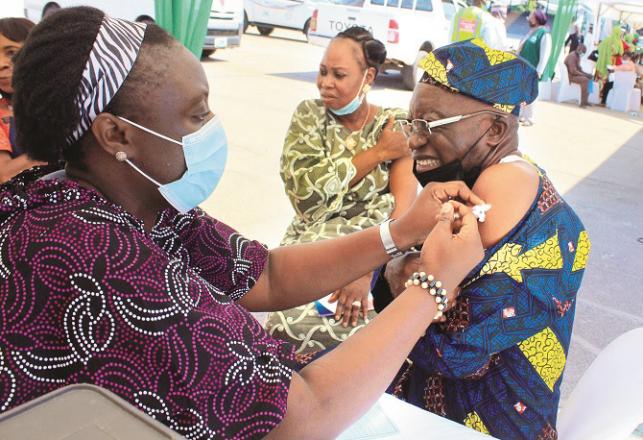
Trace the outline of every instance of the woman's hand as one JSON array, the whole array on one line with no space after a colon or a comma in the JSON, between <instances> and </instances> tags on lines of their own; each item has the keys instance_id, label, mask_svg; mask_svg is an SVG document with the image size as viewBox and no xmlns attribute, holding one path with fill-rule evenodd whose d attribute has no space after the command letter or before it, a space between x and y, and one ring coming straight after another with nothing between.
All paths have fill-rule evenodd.
<instances>
[{"instance_id":1,"label":"woman's hand","mask_svg":"<svg viewBox=\"0 0 643 440\"><path fill-rule=\"evenodd\" d=\"M409 156L411 151L408 145L408 143L403 133L399 131L394 131L395 120L393 116L390 116L387 123L383 129L374 148L376 149L379 154L380 162L395 160L407 156Z\"/></svg>"},{"instance_id":2,"label":"woman's hand","mask_svg":"<svg viewBox=\"0 0 643 440\"><path fill-rule=\"evenodd\" d=\"M436 224L437 219L443 204L450 200L454 200L469 206L485 203L482 199L473 193L464 182L458 181L451 182L433 182L424 187L407 212L398 220L391 224L391 231L393 240L400 249L405 249L423 243L428 235Z\"/></svg>"},{"instance_id":3,"label":"woman's hand","mask_svg":"<svg viewBox=\"0 0 643 440\"><path fill-rule=\"evenodd\" d=\"M425 272L433 274L436 278L442 282L449 296L450 303L458 293L458 286L464 278L484 257L484 251L478 229L477 220L473 215L468 207L458 202L452 201L443 205L438 218L438 222L425 241L421 255L421 266Z\"/></svg>"},{"instance_id":4,"label":"woman's hand","mask_svg":"<svg viewBox=\"0 0 643 440\"><path fill-rule=\"evenodd\" d=\"M337 301L337 307L335 315L336 322L342 321L342 325L346 328L350 322L353 327L357 325L360 312L361 311L366 321L369 307L369 300L368 296L370 291L370 287L372 276L372 272L364 276L333 293L328 301L332 303Z\"/></svg>"},{"instance_id":5,"label":"woman's hand","mask_svg":"<svg viewBox=\"0 0 643 440\"><path fill-rule=\"evenodd\" d=\"M421 271L420 266L420 252L409 252L402 256L393 259L387 263L384 276L389 286L391 295L394 299L405 290L405 283L413 273Z\"/></svg>"}]
</instances>

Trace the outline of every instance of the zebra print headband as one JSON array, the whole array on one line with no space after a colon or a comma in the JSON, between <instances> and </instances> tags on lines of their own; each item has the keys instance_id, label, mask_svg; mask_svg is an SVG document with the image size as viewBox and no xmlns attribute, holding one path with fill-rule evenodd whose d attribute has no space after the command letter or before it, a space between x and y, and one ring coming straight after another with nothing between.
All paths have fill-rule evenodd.
<instances>
[{"instance_id":1,"label":"zebra print headband","mask_svg":"<svg viewBox=\"0 0 643 440\"><path fill-rule=\"evenodd\" d=\"M91 50L80 81L79 90L75 100L81 120L66 141L68 146L76 142L88 131L96 117L103 111L116 94L124 82L134 65L141 47L145 31L147 25L104 16L103 20Z\"/></svg>"}]
</instances>

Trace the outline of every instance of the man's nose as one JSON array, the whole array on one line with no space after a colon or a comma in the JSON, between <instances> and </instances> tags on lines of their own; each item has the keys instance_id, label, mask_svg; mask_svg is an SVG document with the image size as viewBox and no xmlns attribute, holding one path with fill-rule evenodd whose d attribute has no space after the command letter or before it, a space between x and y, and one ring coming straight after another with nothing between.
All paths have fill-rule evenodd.
<instances>
[{"instance_id":1,"label":"man's nose","mask_svg":"<svg viewBox=\"0 0 643 440\"><path fill-rule=\"evenodd\" d=\"M425 145L427 144L427 139L423 136L416 133L412 133L407 139L407 141L408 145L411 150L415 150L419 149Z\"/></svg>"}]
</instances>

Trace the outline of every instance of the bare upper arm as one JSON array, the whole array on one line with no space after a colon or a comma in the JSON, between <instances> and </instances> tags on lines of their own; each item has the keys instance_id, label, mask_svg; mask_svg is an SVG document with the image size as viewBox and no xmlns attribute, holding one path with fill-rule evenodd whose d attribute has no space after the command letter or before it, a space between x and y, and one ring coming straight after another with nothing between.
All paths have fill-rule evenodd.
<instances>
[{"instance_id":1,"label":"bare upper arm","mask_svg":"<svg viewBox=\"0 0 643 440\"><path fill-rule=\"evenodd\" d=\"M479 224L479 228L484 247L489 248L496 244L509 232L513 229L529 210L538 192L539 176L534 166L524 162L514 162L494 165L488 168L481 174L473 188L474 193L493 206L487 214L485 222Z\"/></svg>"}]
</instances>

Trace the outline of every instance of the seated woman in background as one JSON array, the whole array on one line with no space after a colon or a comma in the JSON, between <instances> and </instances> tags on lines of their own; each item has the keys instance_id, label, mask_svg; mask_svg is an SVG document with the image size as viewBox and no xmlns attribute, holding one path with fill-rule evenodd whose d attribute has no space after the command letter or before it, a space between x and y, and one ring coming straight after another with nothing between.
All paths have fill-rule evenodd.
<instances>
[{"instance_id":1,"label":"seated woman in background","mask_svg":"<svg viewBox=\"0 0 643 440\"><path fill-rule=\"evenodd\" d=\"M213 193L226 165L227 141L221 120L209 110L209 83L198 59L159 27L110 18L94 8L68 8L50 15L33 30L16 60L14 80L17 139L31 157L50 162L65 160L64 170L50 172L42 166L25 172L0 187L0 413L72 383L89 383L104 387L189 439L292 439L333 439L372 405L393 379L413 345L456 296L456 286L482 256L482 245L471 211L459 203L442 203L456 197L472 205L482 202L461 183L437 184L423 190L412 207L393 224L380 226L392 236L392 246L385 246L377 227L335 239L269 250L196 208ZM270 337L248 311L280 310L313 301L386 262L392 254L423 242L428 237L421 268L443 283L438 296L431 296L426 288L411 286L364 330L324 356L304 366L297 362L293 346ZM461 227L453 222L456 213L464 219Z\"/></svg>"},{"instance_id":2,"label":"seated woman in background","mask_svg":"<svg viewBox=\"0 0 643 440\"><path fill-rule=\"evenodd\" d=\"M412 174L412 162L405 138L395 127L394 120L405 117L405 112L399 109L378 107L369 103L366 96L387 56L384 45L363 28L353 27L336 36L328 47L320 64L317 85L322 99L303 101L294 113L285 141L281 162L281 177L296 214L280 244L285 245L318 241L345 235L377 225L390 218L399 217L410 205L416 196L418 185ZM369 299L371 273L369 272L326 298L338 304L334 318L325 315L323 305L314 302L303 306L271 314L267 323L268 333L297 345L299 352L315 351L336 345L361 328L374 314Z\"/></svg>"},{"instance_id":3,"label":"seated woman in background","mask_svg":"<svg viewBox=\"0 0 643 440\"><path fill-rule=\"evenodd\" d=\"M13 58L20 49L35 24L24 18L2 18L0 22L0 183L7 181L24 170L28 169L41 163L29 159L15 143L13 125L13 114L11 102L13 91L12 85L13 67Z\"/></svg>"}]
</instances>

